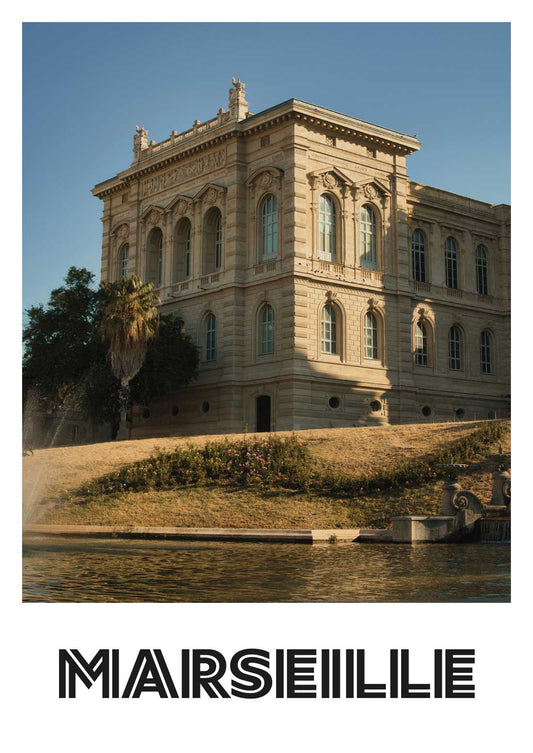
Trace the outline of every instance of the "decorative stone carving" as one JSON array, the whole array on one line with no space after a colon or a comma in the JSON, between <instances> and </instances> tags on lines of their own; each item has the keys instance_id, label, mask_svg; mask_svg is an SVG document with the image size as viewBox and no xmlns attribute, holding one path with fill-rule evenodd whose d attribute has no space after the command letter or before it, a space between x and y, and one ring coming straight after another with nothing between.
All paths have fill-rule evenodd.
<instances>
[{"instance_id":1,"label":"decorative stone carving","mask_svg":"<svg viewBox=\"0 0 533 753\"><path fill-rule=\"evenodd\" d=\"M273 179L272 174L268 172L264 172L258 179L258 184L264 188L268 188L272 185Z\"/></svg>"},{"instance_id":2,"label":"decorative stone carving","mask_svg":"<svg viewBox=\"0 0 533 753\"><path fill-rule=\"evenodd\" d=\"M183 215L187 212L188 206L187 202L182 199L177 202L175 210L177 214L182 215Z\"/></svg>"},{"instance_id":3,"label":"decorative stone carving","mask_svg":"<svg viewBox=\"0 0 533 753\"><path fill-rule=\"evenodd\" d=\"M225 165L226 159L226 149L221 149L217 151L179 165L173 168L166 173L149 178L141 184L141 193L143 198L147 196L158 192L206 173L217 170Z\"/></svg>"},{"instance_id":4,"label":"decorative stone carving","mask_svg":"<svg viewBox=\"0 0 533 753\"><path fill-rule=\"evenodd\" d=\"M141 151L142 151L148 147L148 131L141 126L140 128L137 124L136 128L136 132L133 138L133 152L136 159L140 158Z\"/></svg>"},{"instance_id":5,"label":"decorative stone carving","mask_svg":"<svg viewBox=\"0 0 533 753\"><path fill-rule=\"evenodd\" d=\"M129 229L128 225L124 224L121 224L117 229L114 234L117 239L119 240L123 240L129 237Z\"/></svg>"},{"instance_id":6,"label":"decorative stone carving","mask_svg":"<svg viewBox=\"0 0 533 753\"><path fill-rule=\"evenodd\" d=\"M205 199L206 203L210 204L214 204L216 202L217 198L217 193L215 189L213 188L209 188L205 195Z\"/></svg>"},{"instance_id":7,"label":"decorative stone carving","mask_svg":"<svg viewBox=\"0 0 533 753\"><path fill-rule=\"evenodd\" d=\"M237 120L241 120L245 118L248 112L248 102L245 101L245 84L238 79L232 78L233 88L229 90L229 108L231 115L231 117Z\"/></svg>"},{"instance_id":8,"label":"decorative stone carving","mask_svg":"<svg viewBox=\"0 0 533 753\"><path fill-rule=\"evenodd\" d=\"M331 189L334 189L337 185L337 180L335 176L330 173L326 173L323 177L323 183L324 187Z\"/></svg>"},{"instance_id":9,"label":"decorative stone carving","mask_svg":"<svg viewBox=\"0 0 533 753\"><path fill-rule=\"evenodd\" d=\"M156 210L152 209L146 218L145 222L147 226L155 226L160 224L162 218L162 214Z\"/></svg>"},{"instance_id":10,"label":"decorative stone carving","mask_svg":"<svg viewBox=\"0 0 533 753\"><path fill-rule=\"evenodd\" d=\"M274 167L268 167L266 168L261 168L250 175L247 181L247 186L248 186L252 196L255 190L261 191L270 189L275 190L280 190L283 172L280 168Z\"/></svg>"},{"instance_id":11,"label":"decorative stone carving","mask_svg":"<svg viewBox=\"0 0 533 753\"><path fill-rule=\"evenodd\" d=\"M467 509L474 511L476 513L483 513L483 506L480 500L473 492L460 489L456 493L451 500L452 507L459 511Z\"/></svg>"},{"instance_id":12,"label":"decorative stone carving","mask_svg":"<svg viewBox=\"0 0 533 753\"><path fill-rule=\"evenodd\" d=\"M337 292L335 291L328 290L325 294L328 301L331 301L337 298Z\"/></svg>"},{"instance_id":13,"label":"decorative stone carving","mask_svg":"<svg viewBox=\"0 0 533 753\"><path fill-rule=\"evenodd\" d=\"M368 184L363 187L363 192L366 198L370 200L375 200L376 196L377 196L377 192L375 188L372 184Z\"/></svg>"}]
</instances>

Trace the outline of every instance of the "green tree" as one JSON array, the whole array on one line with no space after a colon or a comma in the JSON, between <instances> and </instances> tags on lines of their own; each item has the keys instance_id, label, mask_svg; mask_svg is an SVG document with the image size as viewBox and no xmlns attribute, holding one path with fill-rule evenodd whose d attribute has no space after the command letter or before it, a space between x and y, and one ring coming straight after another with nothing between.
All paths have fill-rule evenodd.
<instances>
[{"instance_id":1,"label":"green tree","mask_svg":"<svg viewBox=\"0 0 533 753\"><path fill-rule=\"evenodd\" d=\"M155 398L173 392L196 376L199 359L198 349L191 339L183 334L183 324L180 318L172 314L160 316L158 336L149 341L144 365L138 374L131 383L131 398L133 402L147 406Z\"/></svg>"},{"instance_id":2,"label":"green tree","mask_svg":"<svg viewBox=\"0 0 533 753\"><path fill-rule=\"evenodd\" d=\"M73 400L79 404L79 386L93 362L102 357L103 349L95 336L95 329L100 303L100 292L93 288L94 275L86 269L71 267L65 278L64 285L52 291L46 307L41 304L26 310L27 322L23 331L23 392L26 399L31 389L38 408L48 410L66 408Z\"/></svg>"},{"instance_id":3,"label":"green tree","mask_svg":"<svg viewBox=\"0 0 533 753\"><path fill-rule=\"evenodd\" d=\"M103 339L109 343L108 356L112 373L120 382L120 422L117 439L126 439L126 417L130 394L130 382L138 373L143 365L146 355L149 340L157 335L159 317L156 306L161 301L154 291L152 283L145 283L133 274L131 277L123 277L117 282L105 284L102 288L104 300L100 327Z\"/></svg>"},{"instance_id":4,"label":"green tree","mask_svg":"<svg viewBox=\"0 0 533 753\"><path fill-rule=\"evenodd\" d=\"M35 306L26 311L27 321L23 331L24 350L23 363L24 407L31 405L31 410L46 410L77 409L96 423L109 422L117 431L120 423L121 382L113 375L107 355L108 347L102 338L102 325L105 307L109 305L112 286L104 285L94 288L94 275L86 269L71 267L66 275L64 285L52 291L48 305ZM198 350L189 338L182 333L180 321L174 316L162 316L159 320L159 336L149 340L144 364L131 384L131 398L136 402L147 404L155 398L177 390L195 376L198 363Z\"/></svg>"}]
</instances>

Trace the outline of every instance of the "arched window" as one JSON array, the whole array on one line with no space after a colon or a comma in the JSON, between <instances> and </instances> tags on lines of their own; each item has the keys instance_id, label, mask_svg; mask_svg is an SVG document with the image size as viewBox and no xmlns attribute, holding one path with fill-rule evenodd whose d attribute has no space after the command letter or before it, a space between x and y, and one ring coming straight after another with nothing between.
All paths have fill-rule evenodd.
<instances>
[{"instance_id":1,"label":"arched window","mask_svg":"<svg viewBox=\"0 0 533 753\"><path fill-rule=\"evenodd\" d=\"M219 212L216 223L215 228L215 270L220 270L222 263L222 218Z\"/></svg>"},{"instance_id":2,"label":"arched window","mask_svg":"<svg viewBox=\"0 0 533 753\"><path fill-rule=\"evenodd\" d=\"M415 364L419 366L428 366L428 347L427 326L421 321L416 322L415 335Z\"/></svg>"},{"instance_id":3,"label":"arched window","mask_svg":"<svg viewBox=\"0 0 533 753\"><path fill-rule=\"evenodd\" d=\"M208 274L220 270L222 266L222 217L219 209L214 207L205 214L203 229L203 262L202 266L203 274Z\"/></svg>"},{"instance_id":4,"label":"arched window","mask_svg":"<svg viewBox=\"0 0 533 753\"><path fill-rule=\"evenodd\" d=\"M205 326L206 344L206 361L216 361L217 357L217 322L214 314L210 313L207 317Z\"/></svg>"},{"instance_id":5,"label":"arched window","mask_svg":"<svg viewBox=\"0 0 533 753\"><path fill-rule=\"evenodd\" d=\"M160 287L162 283L163 273L163 237L161 233L159 246L158 250L157 277L157 287Z\"/></svg>"},{"instance_id":6,"label":"arched window","mask_svg":"<svg viewBox=\"0 0 533 753\"><path fill-rule=\"evenodd\" d=\"M265 304L262 308L260 314L259 348L260 355L272 354L274 351L274 310L269 304Z\"/></svg>"},{"instance_id":7,"label":"arched window","mask_svg":"<svg viewBox=\"0 0 533 753\"><path fill-rule=\"evenodd\" d=\"M445 283L448 288L457 289L458 287L458 274L457 251L457 244L454 238L450 237L446 239L445 246Z\"/></svg>"},{"instance_id":8,"label":"arched window","mask_svg":"<svg viewBox=\"0 0 533 753\"><path fill-rule=\"evenodd\" d=\"M160 228L154 227L150 232L148 236L147 247L147 281L152 282L155 287L160 287L162 283L163 271L163 235Z\"/></svg>"},{"instance_id":9,"label":"arched window","mask_svg":"<svg viewBox=\"0 0 533 753\"><path fill-rule=\"evenodd\" d=\"M364 319L364 357L368 359L378 359L378 326L376 317L372 312L367 312Z\"/></svg>"},{"instance_id":10,"label":"arched window","mask_svg":"<svg viewBox=\"0 0 533 753\"><path fill-rule=\"evenodd\" d=\"M448 340L449 370L462 370L462 342L461 333L457 326L452 326L449 331Z\"/></svg>"},{"instance_id":11,"label":"arched window","mask_svg":"<svg viewBox=\"0 0 533 753\"><path fill-rule=\"evenodd\" d=\"M480 339L480 368L482 374L490 374L493 372L492 357L492 339L490 333L487 331L482 331Z\"/></svg>"},{"instance_id":12,"label":"arched window","mask_svg":"<svg viewBox=\"0 0 533 753\"><path fill-rule=\"evenodd\" d=\"M119 276L124 277L128 277L129 271L129 245L125 244L120 250L119 259Z\"/></svg>"},{"instance_id":13,"label":"arched window","mask_svg":"<svg viewBox=\"0 0 533 753\"><path fill-rule=\"evenodd\" d=\"M277 199L274 195L269 195L262 201L261 212L261 260L266 261L276 258L278 249L278 222Z\"/></svg>"},{"instance_id":14,"label":"arched window","mask_svg":"<svg viewBox=\"0 0 533 753\"><path fill-rule=\"evenodd\" d=\"M485 248L483 245L479 245L476 250L476 282L478 295L488 295L489 290L488 285L488 272L487 253Z\"/></svg>"},{"instance_id":15,"label":"arched window","mask_svg":"<svg viewBox=\"0 0 533 753\"><path fill-rule=\"evenodd\" d=\"M175 235L174 264L173 277L173 281L176 282L189 279L191 276L191 224L189 219L184 218L176 225Z\"/></svg>"},{"instance_id":16,"label":"arched window","mask_svg":"<svg viewBox=\"0 0 533 753\"><path fill-rule=\"evenodd\" d=\"M377 228L376 215L373 209L367 205L363 205L360 211L360 267L367 269L377 269Z\"/></svg>"},{"instance_id":17,"label":"arched window","mask_svg":"<svg viewBox=\"0 0 533 753\"><path fill-rule=\"evenodd\" d=\"M328 194L322 194L319 199L319 241L318 245L319 255L321 259L335 263L337 260L337 232L336 209L334 200Z\"/></svg>"},{"instance_id":18,"label":"arched window","mask_svg":"<svg viewBox=\"0 0 533 753\"><path fill-rule=\"evenodd\" d=\"M337 354L338 350L337 333L337 315L334 306L331 304L327 304L322 308L321 321L321 352L329 354Z\"/></svg>"},{"instance_id":19,"label":"arched window","mask_svg":"<svg viewBox=\"0 0 533 753\"><path fill-rule=\"evenodd\" d=\"M426 282L426 267L425 244L425 240L424 235L421 230L417 229L412 233L412 254L413 276L413 280L420 282Z\"/></svg>"}]
</instances>

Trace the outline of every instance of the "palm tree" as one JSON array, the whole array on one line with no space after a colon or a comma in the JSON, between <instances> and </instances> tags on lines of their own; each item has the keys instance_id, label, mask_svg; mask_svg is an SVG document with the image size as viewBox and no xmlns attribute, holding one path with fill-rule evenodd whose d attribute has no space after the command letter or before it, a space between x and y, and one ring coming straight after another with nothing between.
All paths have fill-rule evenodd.
<instances>
[{"instance_id":1,"label":"palm tree","mask_svg":"<svg viewBox=\"0 0 533 753\"><path fill-rule=\"evenodd\" d=\"M148 341L157 334L159 317L156 305L161 301L154 291L152 283L144 283L138 276L133 275L129 277L121 277L117 282L103 284L102 291L104 301L102 321L100 327L103 339L109 341L108 355L112 372L121 383L120 396L120 424L116 439L126 439L126 415L130 391L130 382L142 367L146 354Z\"/></svg>"}]
</instances>

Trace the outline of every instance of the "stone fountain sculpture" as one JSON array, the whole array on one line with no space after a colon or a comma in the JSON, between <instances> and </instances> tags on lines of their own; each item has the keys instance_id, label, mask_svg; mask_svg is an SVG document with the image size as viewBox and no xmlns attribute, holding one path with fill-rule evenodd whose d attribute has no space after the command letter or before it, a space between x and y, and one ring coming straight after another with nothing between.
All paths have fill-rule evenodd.
<instances>
[{"instance_id":1,"label":"stone fountain sculpture","mask_svg":"<svg viewBox=\"0 0 533 753\"><path fill-rule=\"evenodd\" d=\"M438 515L406 515L393 518L393 541L406 543L425 542L446 542L470 540L506 542L510 541L510 504L511 496L510 475L504 463L500 463L493 476L493 488L490 504L484 504L475 493L462 488L458 480L458 470L467 466L459 464L453 464L453 460L445 467L448 471L448 478L444 484L440 510ZM495 458L500 459L511 457L500 454Z\"/></svg>"}]
</instances>

